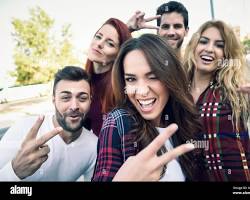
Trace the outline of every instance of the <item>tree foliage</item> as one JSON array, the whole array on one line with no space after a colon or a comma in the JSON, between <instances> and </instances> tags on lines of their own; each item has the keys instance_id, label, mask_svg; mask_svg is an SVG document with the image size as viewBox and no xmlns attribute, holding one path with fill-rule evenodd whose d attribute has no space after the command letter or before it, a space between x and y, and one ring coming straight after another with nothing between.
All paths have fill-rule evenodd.
<instances>
[{"instance_id":1,"label":"tree foliage","mask_svg":"<svg viewBox=\"0 0 250 200\"><path fill-rule=\"evenodd\" d=\"M246 52L249 51L250 51L250 39L247 39L243 41L244 48Z\"/></svg>"},{"instance_id":2,"label":"tree foliage","mask_svg":"<svg viewBox=\"0 0 250 200\"><path fill-rule=\"evenodd\" d=\"M16 77L16 85L23 85L40 83L44 83L50 81L53 77L55 72L60 68L66 65L79 65L79 60L75 57L73 52L74 48L71 42L72 35L70 29L70 24L62 26L62 28L60 37L56 37L55 32L53 35L54 21L42 8L38 7L29 10L29 14L30 16L28 20L23 20L15 18L11 21L14 28L12 35L16 43L13 56L15 62L16 70L10 74Z\"/></svg>"}]
</instances>

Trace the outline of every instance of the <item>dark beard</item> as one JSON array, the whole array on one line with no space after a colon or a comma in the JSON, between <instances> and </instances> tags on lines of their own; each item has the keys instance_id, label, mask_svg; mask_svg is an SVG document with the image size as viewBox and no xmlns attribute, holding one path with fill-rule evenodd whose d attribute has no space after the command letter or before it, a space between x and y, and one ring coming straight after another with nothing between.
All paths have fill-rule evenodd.
<instances>
[{"instance_id":1,"label":"dark beard","mask_svg":"<svg viewBox=\"0 0 250 200\"><path fill-rule=\"evenodd\" d=\"M55 115L56 113L56 119L60 126L65 130L72 133L79 131L83 126L84 123L85 113L81 113L78 111L71 111L66 113L60 114L60 112L56 109L58 108L55 108L56 112ZM79 115L81 119L80 118L80 122L79 125L75 127L71 127L66 121L66 117L70 116L71 115Z\"/></svg>"}]
</instances>

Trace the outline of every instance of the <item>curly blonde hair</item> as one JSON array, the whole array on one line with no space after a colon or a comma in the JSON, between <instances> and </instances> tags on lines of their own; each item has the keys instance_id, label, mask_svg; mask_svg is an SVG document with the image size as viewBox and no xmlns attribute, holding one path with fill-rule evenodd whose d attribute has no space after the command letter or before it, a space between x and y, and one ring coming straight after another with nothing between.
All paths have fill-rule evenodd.
<instances>
[{"instance_id":1,"label":"curly blonde hair","mask_svg":"<svg viewBox=\"0 0 250 200\"><path fill-rule=\"evenodd\" d=\"M238 92L237 89L240 86L246 83L250 75L244 58L243 49L232 28L223 22L218 20L219 21L208 21L201 26L196 33L194 33L191 39L186 48L184 58L184 67L187 72L188 77L191 83L193 80L194 74L196 67L195 56L194 58L195 53L194 53L197 46L200 38L203 32L209 28L213 27L218 29L225 44L223 51L224 51L224 59L216 63L218 66L215 72L215 78L217 85L217 87L221 89L223 93L223 100L228 100L232 108L233 125L236 129L236 131L239 131L240 124L243 120L244 128L247 129L247 121L249 117L250 113L250 107L249 96L245 94Z\"/></svg>"}]
</instances>

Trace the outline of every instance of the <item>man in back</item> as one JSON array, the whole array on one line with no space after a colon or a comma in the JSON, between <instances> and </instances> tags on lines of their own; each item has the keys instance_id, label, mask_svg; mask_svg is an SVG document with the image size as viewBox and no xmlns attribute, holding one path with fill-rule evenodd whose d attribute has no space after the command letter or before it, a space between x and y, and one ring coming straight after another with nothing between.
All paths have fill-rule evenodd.
<instances>
[{"instance_id":1,"label":"man in back","mask_svg":"<svg viewBox=\"0 0 250 200\"><path fill-rule=\"evenodd\" d=\"M166 38L168 42L169 45L176 50L177 54L179 54L180 56L181 51L181 47L183 43L184 39L184 38L188 33L189 28L188 25L188 12L184 5L179 2L174 1L170 1L167 3L165 3L158 7L156 14L158 14L154 17L144 18L145 13L138 11L131 17L127 23L127 25L131 31L135 31L141 29L149 28L150 29L157 29L157 34ZM157 19L157 26L153 26L146 23L155 19Z\"/></svg>"}]
</instances>

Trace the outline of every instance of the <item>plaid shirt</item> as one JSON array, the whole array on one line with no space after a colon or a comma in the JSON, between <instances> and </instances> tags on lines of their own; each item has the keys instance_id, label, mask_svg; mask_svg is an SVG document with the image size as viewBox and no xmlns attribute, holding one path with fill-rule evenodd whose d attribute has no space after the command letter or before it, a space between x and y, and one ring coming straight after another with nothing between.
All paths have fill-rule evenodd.
<instances>
[{"instance_id":1,"label":"plaid shirt","mask_svg":"<svg viewBox=\"0 0 250 200\"><path fill-rule=\"evenodd\" d=\"M98 152L96 164L94 173L92 181L111 181L119 169L128 157L131 156L136 155L139 151L138 145L135 141L135 135L132 131L133 127L132 126L135 122L133 118L129 114L126 110L122 109L115 109L109 113L103 124L99 137L98 142Z\"/></svg>"},{"instance_id":2,"label":"plaid shirt","mask_svg":"<svg viewBox=\"0 0 250 200\"><path fill-rule=\"evenodd\" d=\"M204 138L209 141L209 146L208 151L205 151L206 160L206 164L208 169L208 173L210 181L250 181L249 167L250 165L250 152L249 137L248 130L244 129L242 123L239 132L235 131L232 124L232 109L229 102L222 100L221 90L215 88L215 84L211 83L209 87L202 93L197 102L197 104L203 125L204 129Z\"/></svg>"}]
</instances>

